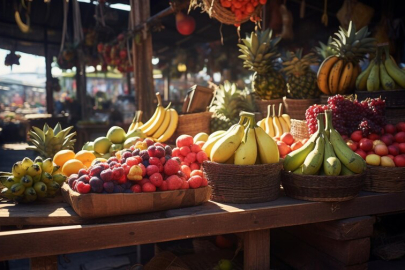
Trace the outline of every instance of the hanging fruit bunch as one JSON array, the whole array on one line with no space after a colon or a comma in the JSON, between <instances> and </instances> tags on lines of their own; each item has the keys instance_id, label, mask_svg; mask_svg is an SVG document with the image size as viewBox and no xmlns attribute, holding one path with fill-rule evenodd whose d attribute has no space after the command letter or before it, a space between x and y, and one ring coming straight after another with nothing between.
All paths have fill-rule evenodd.
<instances>
[{"instance_id":1,"label":"hanging fruit bunch","mask_svg":"<svg viewBox=\"0 0 405 270\"><path fill-rule=\"evenodd\" d=\"M222 7L229 9L233 13L235 14L236 20L236 21L241 22L245 19L250 17L250 21L256 22L260 20L258 16L254 14L256 8L259 4L264 5L267 3L267 0L246 0L242 1L236 0L221 0L220 2ZM236 23L235 26L238 27L240 26L240 23Z\"/></svg>"},{"instance_id":2,"label":"hanging fruit bunch","mask_svg":"<svg viewBox=\"0 0 405 270\"><path fill-rule=\"evenodd\" d=\"M195 29L195 21L193 17L183 14L185 13L179 12L178 12L175 17L176 21L176 27L179 33L183 35L189 35L193 33Z\"/></svg>"},{"instance_id":3,"label":"hanging fruit bunch","mask_svg":"<svg viewBox=\"0 0 405 270\"><path fill-rule=\"evenodd\" d=\"M16 55L14 51L6 55L4 63L5 66L10 66L12 69L12 65L20 65L20 64L19 60L21 56L17 54Z\"/></svg>"},{"instance_id":4,"label":"hanging fruit bunch","mask_svg":"<svg viewBox=\"0 0 405 270\"><path fill-rule=\"evenodd\" d=\"M102 71L107 71L107 65L114 69L115 68L122 73L133 72L133 67L130 61L130 57L131 58L129 49L127 45L127 37L122 33L117 36L115 40L109 43L99 43L97 46L97 52L101 55L103 62Z\"/></svg>"}]
</instances>

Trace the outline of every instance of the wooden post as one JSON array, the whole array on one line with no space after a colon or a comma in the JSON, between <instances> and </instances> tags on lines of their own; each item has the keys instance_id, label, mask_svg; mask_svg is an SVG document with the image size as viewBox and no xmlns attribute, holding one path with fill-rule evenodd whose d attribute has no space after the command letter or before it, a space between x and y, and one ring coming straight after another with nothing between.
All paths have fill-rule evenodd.
<instances>
[{"instance_id":1,"label":"wooden post","mask_svg":"<svg viewBox=\"0 0 405 270\"><path fill-rule=\"evenodd\" d=\"M270 269L270 229L265 229L263 230L253 231L249 231L244 233L244 269Z\"/></svg>"},{"instance_id":2,"label":"wooden post","mask_svg":"<svg viewBox=\"0 0 405 270\"><path fill-rule=\"evenodd\" d=\"M153 103L155 94L153 77L152 56L153 52L151 32L144 28L140 33L140 41L137 45L136 39L134 37L132 50L133 54L134 71L135 91L138 102L138 109L142 110L145 121L151 117L155 107ZM144 24L147 29L147 25L146 23L150 16L150 1L146 0L131 0L131 11L132 18L131 25L131 29L135 29L135 26Z\"/></svg>"},{"instance_id":3,"label":"wooden post","mask_svg":"<svg viewBox=\"0 0 405 270\"><path fill-rule=\"evenodd\" d=\"M45 86L46 92L46 103L47 113L49 114L53 114L54 112L54 104L52 87L50 87L51 83L52 77L51 67L52 57L49 53L48 46L48 35L47 28L45 25L44 30L44 52L46 68L46 88Z\"/></svg>"},{"instance_id":4,"label":"wooden post","mask_svg":"<svg viewBox=\"0 0 405 270\"><path fill-rule=\"evenodd\" d=\"M86 96L86 75L85 68L83 51L80 48L77 50L78 64L76 68L76 77L77 97L80 104L81 110L81 120L86 119L88 118L88 114Z\"/></svg>"}]
</instances>

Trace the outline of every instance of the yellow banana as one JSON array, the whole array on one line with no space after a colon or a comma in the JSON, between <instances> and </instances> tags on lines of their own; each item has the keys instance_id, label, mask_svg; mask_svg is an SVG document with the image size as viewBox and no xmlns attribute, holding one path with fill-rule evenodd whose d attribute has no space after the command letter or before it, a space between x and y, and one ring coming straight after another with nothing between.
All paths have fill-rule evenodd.
<instances>
[{"instance_id":1,"label":"yellow banana","mask_svg":"<svg viewBox=\"0 0 405 270\"><path fill-rule=\"evenodd\" d=\"M225 133L227 131L223 130L219 130L217 131L216 131L212 133L208 136L208 138L206 142L209 142L207 141L215 137Z\"/></svg>"},{"instance_id":2,"label":"yellow banana","mask_svg":"<svg viewBox=\"0 0 405 270\"><path fill-rule=\"evenodd\" d=\"M374 59L375 64L374 64L372 69L367 80L367 90L370 91L378 91L380 88L380 82L379 77L380 65L379 60Z\"/></svg>"},{"instance_id":3,"label":"yellow banana","mask_svg":"<svg viewBox=\"0 0 405 270\"><path fill-rule=\"evenodd\" d=\"M289 115L287 114L283 114L281 115L284 120L288 126L289 130L291 130L291 120Z\"/></svg>"},{"instance_id":4,"label":"yellow banana","mask_svg":"<svg viewBox=\"0 0 405 270\"><path fill-rule=\"evenodd\" d=\"M33 187L34 187L34 191L35 190L38 197L42 198L47 196L47 187L45 183L41 182L36 182L38 183L35 183Z\"/></svg>"},{"instance_id":5,"label":"yellow banana","mask_svg":"<svg viewBox=\"0 0 405 270\"><path fill-rule=\"evenodd\" d=\"M19 161L15 163L12 168L12 172L13 176L17 177L21 177L25 175L26 171L26 170L23 169L21 161Z\"/></svg>"},{"instance_id":6,"label":"yellow banana","mask_svg":"<svg viewBox=\"0 0 405 270\"><path fill-rule=\"evenodd\" d=\"M257 126L256 125L254 129L257 143L257 145L258 153L262 164L266 164L275 163L279 162L279 152L278 147L276 143L272 137L267 134L264 130Z\"/></svg>"},{"instance_id":7,"label":"yellow banana","mask_svg":"<svg viewBox=\"0 0 405 270\"><path fill-rule=\"evenodd\" d=\"M34 163L30 158L26 157L25 156L21 162L23 171L24 170L26 170L34 164Z\"/></svg>"},{"instance_id":8,"label":"yellow banana","mask_svg":"<svg viewBox=\"0 0 405 270\"><path fill-rule=\"evenodd\" d=\"M344 60L340 59L340 60L336 62L333 66L331 71L329 75L328 82L329 90L330 94L334 95L338 93L339 89L339 82L342 72L344 65Z\"/></svg>"},{"instance_id":9,"label":"yellow banana","mask_svg":"<svg viewBox=\"0 0 405 270\"><path fill-rule=\"evenodd\" d=\"M163 134L158 138L155 140L158 142L165 142L171 138L175 131L177 127L178 123L178 114L176 110L172 108L171 108L166 112L169 113L170 113L170 122L167 128Z\"/></svg>"},{"instance_id":10,"label":"yellow banana","mask_svg":"<svg viewBox=\"0 0 405 270\"><path fill-rule=\"evenodd\" d=\"M342 74L339 81L338 90L338 94L345 94L350 88L350 84L352 80L352 78L354 74L354 68L352 62L348 62L345 66L343 70Z\"/></svg>"},{"instance_id":11,"label":"yellow banana","mask_svg":"<svg viewBox=\"0 0 405 270\"><path fill-rule=\"evenodd\" d=\"M223 163L227 161L235 152L241 143L244 133L244 126L241 124L244 122L240 122L229 132L228 132L216 142L212 148L210 155L211 161L219 163Z\"/></svg>"},{"instance_id":12,"label":"yellow banana","mask_svg":"<svg viewBox=\"0 0 405 270\"><path fill-rule=\"evenodd\" d=\"M341 164L341 168L340 175L354 175L355 173L350 170L343 164Z\"/></svg>"},{"instance_id":13,"label":"yellow banana","mask_svg":"<svg viewBox=\"0 0 405 270\"><path fill-rule=\"evenodd\" d=\"M362 157L357 154L350 149L337 131L333 128L331 128L330 131L330 141L332 145L336 155L338 157L342 164L343 164L350 170L355 173L360 173L364 171L366 167L364 165Z\"/></svg>"},{"instance_id":14,"label":"yellow banana","mask_svg":"<svg viewBox=\"0 0 405 270\"><path fill-rule=\"evenodd\" d=\"M380 78L381 84L384 90L394 90L396 87L395 81L391 78L387 72L387 71L384 64L381 64L380 67Z\"/></svg>"},{"instance_id":15,"label":"yellow banana","mask_svg":"<svg viewBox=\"0 0 405 270\"><path fill-rule=\"evenodd\" d=\"M367 80L372 69L374 65L375 64L373 60L371 60L368 66L364 71L359 74L356 80L356 89L362 91L366 91L367 89Z\"/></svg>"},{"instance_id":16,"label":"yellow banana","mask_svg":"<svg viewBox=\"0 0 405 270\"><path fill-rule=\"evenodd\" d=\"M142 114L143 112L139 110L140 111L136 111L135 115L131 124L128 129L127 133L129 133L134 130L139 128L139 127L143 125L143 123L141 121Z\"/></svg>"},{"instance_id":17,"label":"yellow banana","mask_svg":"<svg viewBox=\"0 0 405 270\"><path fill-rule=\"evenodd\" d=\"M323 132L321 132L319 137L317 138L314 149L309 153L307 157L306 157L302 167L302 173L306 175L313 175L318 174L318 172L322 165L323 161L325 146L325 141Z\"/></svg>"},{"instance_id":18,"label":"yellow banana","mask_svg":"<svg viewBox=\"0 0 405 270\"><path fill-rule=\"evenodd\" d=\"M159 113L159 112L158 108L162 106L161 101L160 93L157 92L156 94L158 102L157 107L157 108L151 118L145 123L141 126L139 127L144 133L146 129L147 129L153 124L157 117Z\"/></svg>"},{"instance_id":19,"label":"yellow banana","mask_svg":"<svg viewBox=\"0 0 405 270\"><path fill-rule=\"evenodd\" d=\"M340 174L341 170L341 163L340 161L336 156L334 152L333 147L330 143L328 138L325 135L325 150L323 164L323 170L326 176L327 175L333 175L335 176Z\"/></svg>"},{"instance_id":20,"label":"yellow banana","mask_svg":"<svg viewBox=\"0 0 405 270\"><path fill-rule=\"evenodd\" d=\"M333 55L334 56L330 56L324 60L319 68L317 75L317 83L320 90L326 95L330 95L331 93L329 87L329 82L328 78L333 66L339 59L339 58Z\"/></svg>"},{"instance_id":21,"label":"yellow banana","mask_svg":"<svg viewBox=\"0 0 405 270\"><path fill-rule=\"evenodd\" d=\"M306 158L309 154L313 150L315 146L315 142L317 139L319 135L324 128L324 122L320 113L317 117L318 129L303 146L296 150L287 154L284 160L283 166L286 171L294 171L298 169L304 162Z\"/></svg>"},{"instance_id":22,"label":"yellow banana","mask_svg":"<svg viewBox=\"0 0 405 270\"><path fill-rule=\"evenodd\" d=\"M11 190L12 194L18 196L23 194L25 190L25 186L21 183L17 183L12 186L11 185Z\"/></svg>"},{"instance_id":23,"label":"yellow banana","mask_svg":"<svg viewBox=\"0 0 405 270\"><path fill-rule=\"evenodd\" d=\"M283 132L280 122L277 116L276 115L275 110L275 106L273 103L273 124L275 131L275 137L281 137L281 136Z\"/></svg>"},{"instance_id":24,"label":"yellow banana","mask_svg":"<svg viewBox=\"0 0 405 270\"><path fill-rule=\"evenodd\" d=\"M196 142L201 141L205 142L207 141L209 136L208 134L204 132L199 132L201 133L196 134L193 139L195 143Z\"/></svg>"},{"instance_id":25,"label":"yellow banana","mask_svg":"<svg viewBox=\"0 0 405 270\"><path fill-rule=\"evenodd\" d=\"M265 131L269 136L273 137L275 136L275 132L273 122L273 117L271 115L271 105L268 105L268 112L267 116L264 120L265 124L264 122L265 128L262 130L266 130Z\"/></svg>"},{"instance_id":26,"label":"yellow banana","mask_svg":"<svg viewBox=\"0 0 405 270\"><path fill-rule=\"evenodd\" d=\"M42 172L46 172L50 174L53 172L53 163L51 159L52 158L47 158L49 159L44 160L42 166Z\"/></svg>"},{"instance_id":27,"label":"yellow banana","mask_svg":"<svg viewBox=\"0 0 405 270\"><path fill-rule=\"evenodd\" d=\"M405 73L400 69L398 67L395 62L394 63L390 56L388 58L389 54L388 47L384 47L386 57L384 63L386 69L388 74L393 78L396 83L397 84L403 88L405 88Z\"/></svg>"},{"instance_id":28,"label":"yellow banana","mask_svg":"<svg viewBox=\"0 0 405 270\"><path fill-rule=\"evenodd\" d=\"M239 165L251 165L255 164L257 157L257 145L255 135L254 127L254 123L250 122L248 126L245 131L245 136L242 142L237 149L235 153L234 162L234 164Z\"/></svg>"},{"instance_id":29,"label":"yellow banana","mask_svg":"<svg viewBox=\"0 0 405 270\"><path fill-rule=\"evenodd\" d=\"M283 117L281 117L282 105L282 103L280 103L279 106L278 119L280 123L282 129L282 133L281 135L285 133L290 131L290 130L287 123L285 121Z\"/></svg>"},{"instance_id":30,"label":"yellow banana","mask_svg":"<svg viewBox=\"0 0 405 270\"><path fill-rule=\"evenodd\" d=\"M25 189L24 194L24 202L32 202L36 200L37 199L37 195L35 189L33 187L29 187Z\"/></svg>"},{"instance_id":31,"label":"yellow banana","mask_svg":"<svg viewBox=\"0 0 405 270\"><path fill-rule=\"evenodd\" d=\"M349 86L349 90L354 91L356 86L356 80L359 75L361 71L361 67L357 64L353 67L353 75L350 82Z\"/></svg>"},{"instance_id":32,"label":"yellow banana","mask_svg":"<svg viewBox=\"0 0 405 270\"><path fill-rule=\"evenodd\" d=\"M19 12L20 11L15 11L15 19L18 26L20 30L24 33L25 33L29 32L30 28L30 20L28 15L26 16L27 22L27 24L24 24L21 19Z\"/></svg>"},{"instance_id":33,"label":"yellow banana","mask_svg":"<svg viewBox=\"0 0 405 270\"><path fill-rule=\"evenodd\" d=\"M167 129L170 123L171 114L169 113L168 112L169 108L167 108L166 107L165 112L166 110L164 118L161 124L154 134L151 136L156 139L160 137Z\"/></svg>"},{"instance_id":34,"label":"yellow banana","mask_svg":"<svg viewBox=\"0 0 405 270\"><path fill-rule=\"evenodd\" d=\"M233 125L226 131L222 133L220 133L214 134L217 136L210 136L206 143L203 145L202 150L206 153L209 158L213 147L217 141L218 141L230 131L234 128L235 128L236 125Z\"/></svg>"},{"instance_id":35,"label":"yellow banana","mask_svg":"<svg viewBox=\"0 0 405 270\"><path fill-rule=\"evenodd\" d=\"M158 106L157 111L158 109L158 113L157 116L154 121L147 129L143 130L146 136L152 136L160 126L162 123L165 117L166 111L162 106Z\"/></svg>"},{"instance_id":36,"label":"yellow banana","mask_svg":"<svg viewBox=\"0 0 405 270\"><path fill-rule=\"evenodd\" d=\"M257 125L261 127L265 130L266 129L265 124L265 119L267 118L265 118L261 119L261 120L257 122Z\"/></svg>"}]
</instances>

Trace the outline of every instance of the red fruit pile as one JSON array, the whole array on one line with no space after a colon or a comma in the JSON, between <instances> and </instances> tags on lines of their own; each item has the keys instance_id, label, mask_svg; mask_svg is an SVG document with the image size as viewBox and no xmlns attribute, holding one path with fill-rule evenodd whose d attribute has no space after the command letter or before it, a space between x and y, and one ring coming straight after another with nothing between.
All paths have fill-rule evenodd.
<instances>
[{"instance_id":1,"label":"red fruit pile","mask_svg":"<svg viewBox=\"0 0 405 270\"><path fill-rule=\"evenodd\" d=\"M316 133L317 127L317 123L316 116L328 109L332 109L332 119L334 128L342 135L348 135L357 130L362 130L363 136L367 136L372 133L381 134L385 124L385 101L380 98L371 99L367 99L359 102L359 101L351 96L347 98L341 95L336 95L328 98L328 105L313 105L308 108L305 115L306 117L307 124L310 134Z\"/></svg>"},{"instance_id":2,"label":"red fruit pile","mask_svg":"<svg viewBox=\"0 0 405 270\"><path fill-rule=\"evenodd\" d=\"M345 139L348 146L359 155L366 160L369 155L376 155L380 157L384 160L383 157L388 157L393 161L391 166L401 167L405 167L405 122L401 122L396 125L388 124L383 128L382 135L372 133L367 136L364 136L361 130L354 131L350 136L351 137ZM390 166L388 165L384 165L381 160L381 166Z\"/></svg>"},{"instance_id":3,"label":"red fruit pile","mask_svg":"<svg viewBox=\"0 0 405 270\"><path fill-rule=\"evenodd\" d=\"M81 169L78 174L71 175L68 179L69 186L74 190L82 194L91 192L98 193L129 193L148 192L172 190L204 187L208 185L207 179L205 179L201 170L197 170L191 171L190 167L181 164L180 157L172 157L172 150L170 146L159 143L155 143L149 139L143 140L148 146L147 150L142 150L132 147L128 149L120 151L117 155L108 159L107 162L100 162L93 165L87 169Z\"/></svg>"},{"instance_id":4,"label":"red fruit pile","mask_svg":"<svg viewBox=\"0 0 405 270\"><path fill-rule=\"evenodd\" d=\"M188 135L182 135L177 138L176 143L177 147L173 148L172 156L180 158L181 163L181 167L185 166L189 167L190 171L200 170L202 162L209 159L206 154L201 148L205 142L198 142L194 143L193 137Z\"/></svg>"},{"instance_id":5,"label":"red fruit pile","mask_svg":"<svg viewBox=\"0 0 405 270\"><path fill-rule=\"evenodd\" d=\"M267 0L242 0L244 1L236 0L221 0L220 2L222 7L226 8L232 11L235 15L236 21L240 22L246 18L249 17L251 21L255 22L259 20L261 19L256 16L252 16L252 15L255 10L255 9L259 4L264 5L267 3ZM240 26L240 23L236 23L235 25L236 27Z\"/></svg>"},{"instance_id":6,"label":"red fruit pile","mask_svg":"<svg viewBox=\"0 0 405 270\"><path fill-rule=\"evenodd\" d=\"M117 38L113 44L107 44L99 43L97 46L97 50L99 54L101 54L103 60L102 71L105 72L107 71L107 65L113 68L117 68L121 73L133 72L133 66L129 63L129 59L130 55L128 55L129 51L127 45L124 34L120 34Z\"/></svg>"},{"instance_id":7,"label":"red fruit pile","mask_svg":"<svg viewBox=\"0 0 405 270\"><path fill-rule=\"evenodd\" d=\"M307 140L307 139L301 140L303 141L297 140L295 140L291 133L287 132L285 132L280 138L280 140L275 139L279 150L279 153L281 158L285 158L285 156L291 152L296 150L303 146Z\"/></svg>"}]
</instances>

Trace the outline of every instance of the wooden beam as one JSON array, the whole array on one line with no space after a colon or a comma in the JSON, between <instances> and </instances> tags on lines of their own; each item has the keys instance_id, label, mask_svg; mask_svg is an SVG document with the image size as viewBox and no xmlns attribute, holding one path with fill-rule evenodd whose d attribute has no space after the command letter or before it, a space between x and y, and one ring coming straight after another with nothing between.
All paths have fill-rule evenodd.
<instances>
[{"instance_id":1,"label":"wooden beam","mask_svg":"<svg viewBox=\"0 0 405 270\"><path fill-rule=\"evenodd\" d=\"M58 268L58 259L56 255L52 255L52 256L41 257L37 257L31 258L30 262L31 264L31 270L57 270Z\"/></svg>"},{"instance_id":2,"label":"wooden beam","mask_svg":"<svg viewBox=\"0 0 405 270\"><path fill-rule=\"evenodd\" d=\"M270 229L264 230L252 231L244 233L244 244L243 242L244 250L244 269L270 269Z\"/></svg>"},{"instance_id":3,"label":"wooden beam","mask_svg":"<svg viewBox=\"0 0 405 270\"><path fill-rule=\"evenodd\" d=\"M46 103L47 113L53 115L54 111L54 105L52 84L52 74L51 69L52 57L49 52L48 45L48 36L47 27L44 27L44 51L45 61L46 67L45 65L46 73Z\"/></svg>"}]
</instances>

